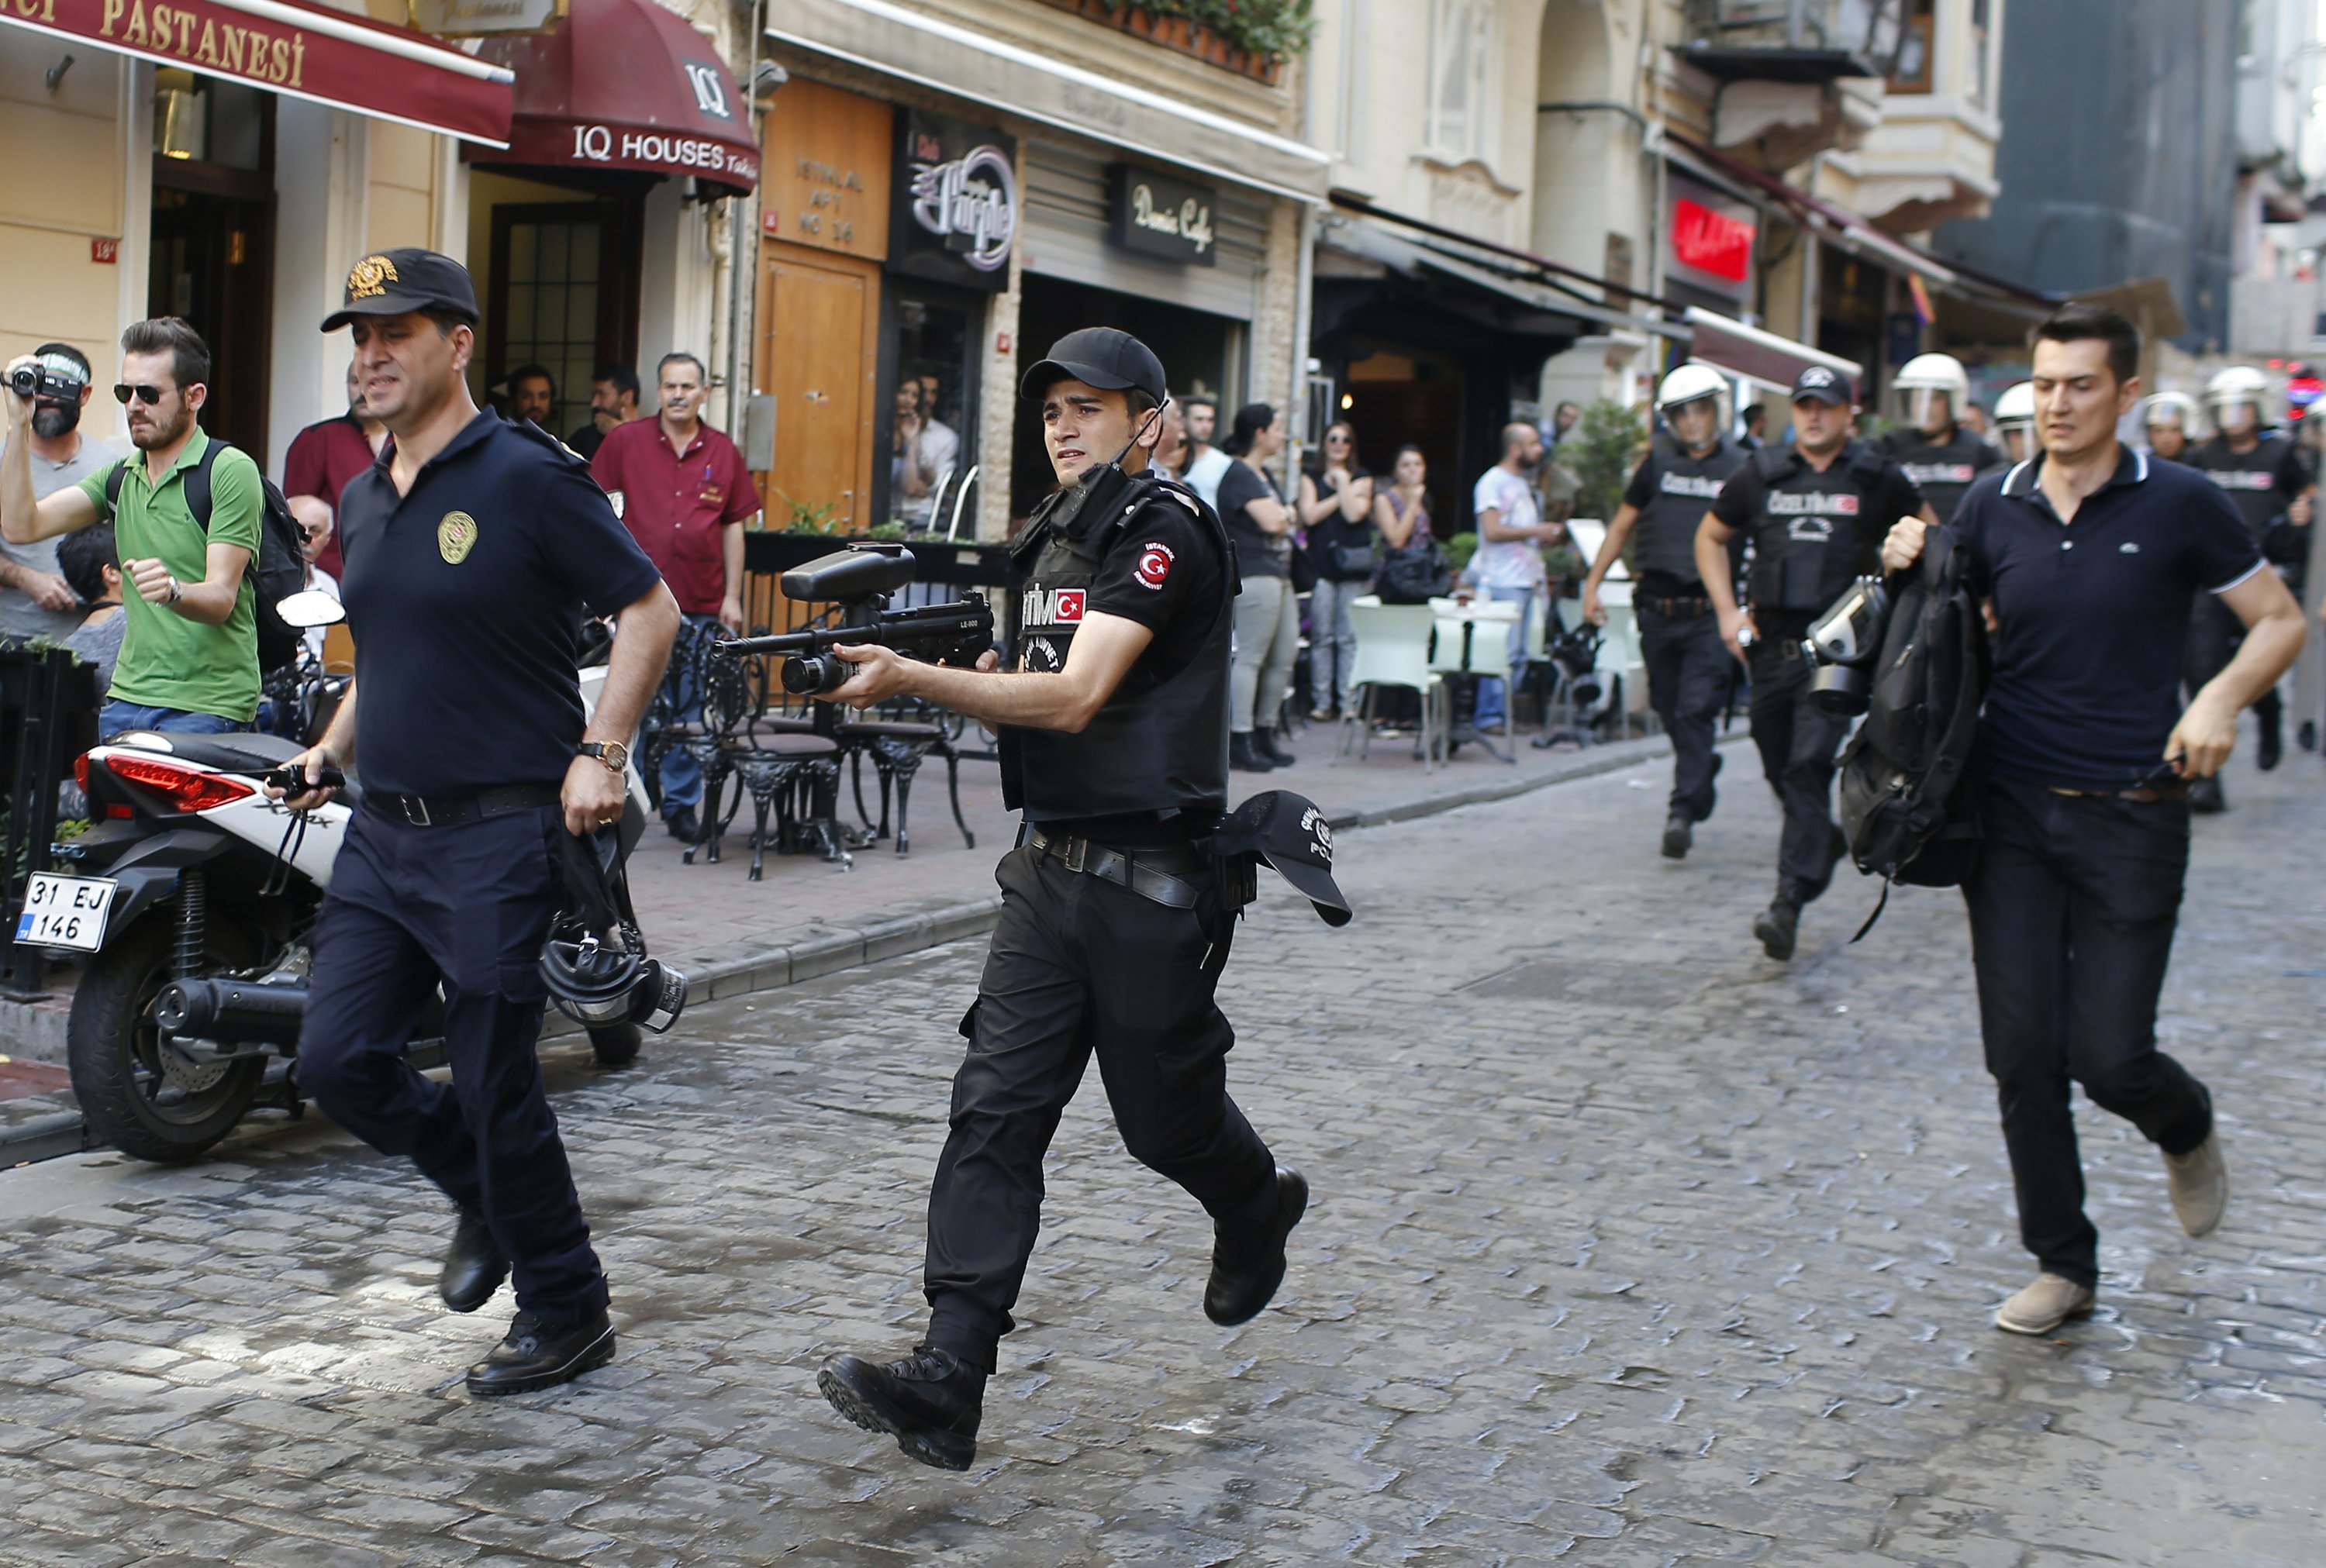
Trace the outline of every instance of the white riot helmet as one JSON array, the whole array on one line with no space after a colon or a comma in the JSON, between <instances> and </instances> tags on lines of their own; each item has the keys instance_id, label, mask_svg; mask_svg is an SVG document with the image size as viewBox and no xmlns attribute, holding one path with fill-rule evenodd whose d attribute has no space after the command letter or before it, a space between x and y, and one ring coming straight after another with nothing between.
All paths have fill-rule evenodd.
<instances>
[{"instance_id":1,"label":"white riot helmet","mask_svg":"<svg viewBox=\"0 0 2326 1568\"><path fill-rule=\"evenodd\" d=\"M2268 380L2261 371L2251 366L2233 366L2218 372L2207 384L2204 397L2206 408L2215 429L2226 431L2233 428L2258 429L2265 422L2265 411L2268 399ZM2250 421L2228 418L2228 411L2241 405L2251 409Z\"/></svg>"},{"instance_id":2,"label":"white riot helmet","mask_svg":"<svg viewBox=\"0 0 2326 1568\"><path fill-rule=\"evenodd\" d=\"M2167 424L2175 426L2191 440L2196 436L2197 411L2195 402L2186 394L2176 392L2163 392L2154 394L2145 400L2143 411L2143 427L2148 428Z\"/></svg>"},{"instance_id":3,"label":"white riot helmet","mask_svg":"<svg viewBox=\"0 0 2326 1568\"><path fill-rule=\"evenodd\" d=\"M2016 463L2034 455L2033 433L2036 413L2033 381L2022 381L2005 389L1996 400L1994 413L1996 432L2007 457Z\"/></svg>"},{"instance_id":4,"label":"white riot helmet","mask_svg":"<svg viewBox=\"0 0 2326 1568\"><path fill-rule=\"evenodd\" d=\"M1969 379L1962 364L1950 355L1934 352L1916 356L1903 366L1890 385L1895 417L1919 431L1926 429L1936 394L1946 394L1949 420L1958 422L1968 401Z\"/></svg>"},{"instance_id":5,"label":"white riot helmet","mask_svg":"<svg viewBox=\"0 0 2326 1568\"><path fill-rule=\"evenodd\" d=\"M1728 432L1730 422L1730 386L1727 378L1709 366L1689 362L1675 368L1664 377L1659 387L1655 405L1658 413L1669 420L1680 408L1709 399L1715 414L1714 435L1716 440Z\"/></svg>"}]
</instances>

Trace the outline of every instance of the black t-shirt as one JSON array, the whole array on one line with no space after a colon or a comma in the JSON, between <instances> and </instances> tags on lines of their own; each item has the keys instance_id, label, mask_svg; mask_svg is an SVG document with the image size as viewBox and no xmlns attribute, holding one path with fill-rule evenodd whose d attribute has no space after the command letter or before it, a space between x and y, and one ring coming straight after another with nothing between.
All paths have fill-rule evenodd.
<instances>
[{"instance_id":1,"label":"black t-shirt","mask_svg":"<svg viewBox=\"0 0 2326 1568\"><path fill-rule=\"evenodd\" d=\"M1377 550L1382 543L1369 511L1353 523L1336 510L1305 530L1310 559L1320 579L1337 581L1363 581L1370 572L1343 573L1336 552L1343 549L1357 551ZM1342 487L1322 472L1311 470L1307 475L1316 487L1319 498L1339 497ZM1359 468L1352 471L1352 480L1372 478L1368 471Z\"/></svg>"},{"instance_id":2,"label":"black t-shirt","mask_svg":"<svg viewBox=\"0 0 2326 1568\"><path fill-rule=\"evenodd\" d=\"M2005 465L2001 451L1966 426L1954 425L1943 441L1934 441L1917 430L1891 431L1881 444L1928 500L1941 522L1949 522L1968 489L1979 475Z\"/></svg>"},{"instance_id":3,"label":"black t-shirt","mask_svg":"<svg viewBox=\"0 0 2326 1568\"><path fill-rule=\"evenodd\" d=\"M1727 479L1709 508L1721 522L1734 529L1750 531L1765 519L1768 485L1756 460L1746 460ZM1881 478L1857 517L1861 530L1870 525L1879 530L1876 543L1896 520L1919 515L1925 498L1895 465L1885 463ZM1847 452L1836 460L1847 461Z\"/></svg>"},{"instance_id":4,"label":"black t-shirt","mask_svg":"<svg viewBox=\"0 0 2326 1568\"><path fill-rule=\"evenodd\" d=\"M2274 521L2284 515L2291 501L2311 484L2311 478L2300 451L2292 441L2272 432L2260 440L2253 450L2243 454L2232 451L2226 438L2218 435L2183 455L2182 461L2197 469L2228 495L2254 539L2260 542Z\"/></svg>"},{"instance_id":5,"label":"black t-shirt","mask_svg":"<svg viewBox=\"0 0 2326 1568\"><path fill-rule=\"evenodd\" d=\"M615 613L650 591L660 577L581 461L544 433L483 411L417 473L409 494L399 498L390 474L391 440L372 469L350 480L340 500L340 527L347 569L340 587L357 659L357 762L366 786L388 793L457 798L511 784L562 782L585 728L575 670L582 614Z\"/></svg>"},{"instance_id":6,"label":"black t-shirt","mask_svg":"<svg viewBox=\"0 0 2326 1568\"><path fill-rule=\"evenodd\" d=\"M1260 499L1283 500L1272 477L1240 459L1233 461L1216 487L1216 507L1235 551L1238 568L1242 578L1289 576L1290 534L1270 534L1253 522L1245 508L1248 503Z\"/></svg>"},{"instance_id":7,"label":"black t-shirt","mask_svg":"<svg viewBox=\"0 0 2326 1568\"><path fill-rule=\"evenodd\" d=\"M1998 625L1982 737L1986 764L1997 775L2061 787L2113 791L2131 788L2157 766L2182 706L2183 649L2194 597L2235 587L2263 567L2260 552L2224 493L2188 468L2126 449L2109 484L2082 500L2070 522L2062 524L2036 483L2041 460L1980 478L1967 495L1952 523L1968 554L1968 585L1992 602Z\"/></svg>"}]
</instances>

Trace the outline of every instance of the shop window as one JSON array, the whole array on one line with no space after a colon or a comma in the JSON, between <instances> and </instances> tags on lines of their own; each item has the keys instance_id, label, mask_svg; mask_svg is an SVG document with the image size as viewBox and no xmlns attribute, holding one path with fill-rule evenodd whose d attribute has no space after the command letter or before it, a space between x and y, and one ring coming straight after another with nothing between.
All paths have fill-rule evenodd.
<instances>
[{"instance_id":1,"label":"shop window","mask_svg":"<svg viewBox=\"0 0 2326 1568\"><path fill-rule=\"evenodd\" d=\"M946 532L958 508L964 532L974 534L972 471L978 468L978 388L972 384L983 307L982 297L907 284L891 295L889 395L885 405L881 450L888 453L886 515L913 531Z\"/></svg>"},{"instance_id":2,"label":"shop window","mask_svg":"<svg viewBox=\"0 0 2326 1568\"><path fill-rule=\"evenodd\" d=\"M1973 101L1982 105L1992 105L1992 87L1996 67L1996 31L1994 25L1994 0L1973 0L1971 14L1971 70L1968 91Z\"/></svg>"},{"instance_id":3,"label":"shop window","mask_svg":"<svg viewBox=\"0 0 2326 1568\"><path fill-rule=\"evenodd\" d=\"M201 334L212 354L212 372L202 422L206 430L258 454L267 450L274 212L274 166L276 98L273 94L173 67L154 72L153 184L145 314L181 316Z\"/></svg>"},{"instance_id":4,"label":"shop window","mask_svg":"<svg viewBox=\"0 0 2326 1568\"><path fill-rule=\"evenodd\" d=\"M591 375L600 364L627 361L635 349L637 235L631 204L606 203L495 206L487 315L487 378L495 392L512 370L536 363L551 371L557 399L550 429L561 434L588 422ZM642 385L652 384L653 366L639 366Z\"/></svg>"},{"instance_id":5,"label":"shop window","mask_svg":"<svg viewBox=\"0 0 2326 1568\"><path fill-rule=\"evenodd\" d=\"M1485 157L1489 149L1492 109L1492 65L1494 55L1494 7L1490 0L1434 0L1428 119L1430 146L1440 154L1457 160Z\"/></svg>"}]
</instances>

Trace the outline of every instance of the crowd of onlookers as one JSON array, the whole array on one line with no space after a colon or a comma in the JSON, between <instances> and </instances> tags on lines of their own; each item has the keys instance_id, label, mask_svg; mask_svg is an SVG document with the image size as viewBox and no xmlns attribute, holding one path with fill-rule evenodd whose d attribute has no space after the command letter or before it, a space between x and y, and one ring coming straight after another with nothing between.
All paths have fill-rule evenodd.
<instances>
[{"instance_id":1,"label":"crowd of onlookers","mask_svg":"<svg viewBox=\"0 0 2326 1568\"><path fill-rule=\"evenodd\" d=\"M1371 596L1390 604L1419 604L1447 594L1471 594L1526 606L1509 632L1511 668L1524 667L1526 617L1581 574L1582 561L1567 543L1566 522L1577 486L1551 456L1553 443L1575 429L1580 409L1563 402L1543 426L1514 422L1503 431L1502 457L1473 487L1475 549L1458 561L1438 525L1427 457L1417 443L1398 446L1382 473L1364 466L1353 424L1336 420L1299 463L1289 495L1275 476L1288 437L1279 412L1258 402L1236 410L1221 435L1221 405L1206 394L1176 398L1157 459L1164 469L1198 491L1218 511L1234 550L1242 585L1235 613L1230 760L1241 771L1266 771L1295 761L1288 742L1292 699L1305 691L1308 720L1331 723L1351 710L1356 642L1350 617L1353 602ZM1474 724L1499 725L1509 697L1502 680L1478 679ZM1304 631L1308 647L1306 671L1297 666Z\"/></svg>"}]
</instances>

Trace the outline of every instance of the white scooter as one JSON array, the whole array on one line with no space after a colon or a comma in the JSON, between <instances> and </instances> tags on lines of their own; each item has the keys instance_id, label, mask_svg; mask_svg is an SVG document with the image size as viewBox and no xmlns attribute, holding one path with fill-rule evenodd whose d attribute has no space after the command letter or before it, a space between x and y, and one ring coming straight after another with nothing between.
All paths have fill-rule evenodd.
<instances>
[{"instance_id":1,"label":"white scooter","mask_svg":"<svg viewBox=\"0 0 2326 1568\"><path fill-rule=\"evenodd\" d=\"M90 827L54 849L60 872L33 874L15 940L90 955L68 1019L69 1062L74 1089L93 1138L144 1160L191 1161L223 1137L261 1097L295 1113L301 1102L291 1073L266 1082L269 1056L294 1054L306 998L310 931L361 788L350 780L330 803L299 812L267 796L264 779L303 749L298 742L264 734L194 735L136 731L116 736L82 756L75 772L88 803ZM329 595L310 591L284 599L277 610L295 626L328 626L344 614ZM598 1061L617 1067L635 1059L641 1037L634 1024L590 1030ZM442 1061L437 1009L432 1005L411 1053L415 1066ZM584 706L593 708L606 673L602 665L579 672ZM626 782L635 809L647 812L644 784L633 767Z\"/></svg>"}]
</instances>

